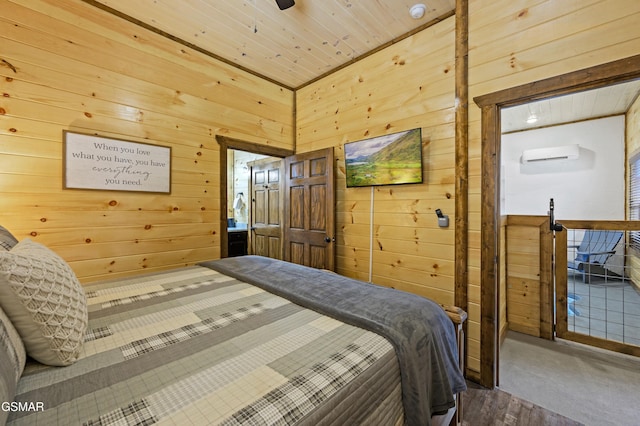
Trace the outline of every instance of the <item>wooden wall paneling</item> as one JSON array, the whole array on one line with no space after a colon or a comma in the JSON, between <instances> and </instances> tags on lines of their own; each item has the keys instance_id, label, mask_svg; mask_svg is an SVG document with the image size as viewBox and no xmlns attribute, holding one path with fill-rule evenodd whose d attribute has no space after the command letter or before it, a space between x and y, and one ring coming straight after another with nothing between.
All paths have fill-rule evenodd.
<instances>
[{"instance_id":1,"label":"wooden wall paneling","mask_svg":"<svg viewBox=\"0 0 640 426\"><path fill-rule=\"evenodd\" d=\"M593 58L591 47L595 49L599 48L606 50L608 60L615 60L625 55L621 52L631 51L638 42L638 38L632 41L628 41L604 45L598 42L592 41L588 31L584 37L573 37L569 40L563 43L556 43L553 51L556 55L551 55L548 59L554 63L549 75L556 75L561 74L571 69L576 69L581 66L588 66L598 62L588 61ZM523 82L522 78L526 77L528 81L535 81L543 78L548 74L540 74L539 69L532 69L517 76L506 74L500 81L502 87L508 87L517 85ZM625 23L613 23L607 26L606 30L609 34L618 35L621 41L629 37L617 32L619 28L630 28L633 22L637 22L637 16L631 15L627 18ZM517 63L524 63L534 60L547 52L551 52L549 44L543 47L534 50L521 55ZM584 46L588 43L590 48L580 56L573 58L567 58L559 53L568 49L575 49L575 46ZM607 37L601 37L600 40L606 40L607 44L611 42ZM602 58L603 61L607 59Z\"/></svg>"},{"instance_id":2,"label":"wooden wall paneling","mask_svg":"<svg viewBox=\"0 0 640 426\"><path fill-rule=\"evenodd\" d=\"M373 280L376 284L412 293L434 300L442 301L443 305L447 301L453 301L454 297L453 292L448 288L444 290L420 284L420 282L416 283L411 282L404 279L397 279L392 275L391 277L374 274L373 276ZM403 274L396 270L396 276ZM450 287L450 279L449 284L447 287ZM365 281L369 278L365 277Z\"/></svg>"},{"instance_id":3,"label":"wooden wall paneling","mask_svg":"<svg viewBox=\"0 0 640 426\"><path fill-rule=\"evenodd\" d=\"M335 133L339 134L341 140L358 140L368 137L367 132L372 136L381 132L389 132L407 129L411 125L398 126L404 121L413 120L421 114L432 114L436 111L452 107L450 94L453 89L453 59L451 52L454 32L438 31L419 35L410 43L402 41L383 52L373 55L314 84L297 91L297 110L298 146L301 151L324 148L317 143L335 143ZM341 105L337 108L312 108L317 102L326 105ZM384 76L392 73L399 78L385 80ZM420 44L428 44L430 49L419 49ZM434 122L442 123L442 116ZM435 99L439 105L433 105Z\"/></svg>"},{"instance_id":4,"label":"wooden wall paneling","mask_svg":"<svg viewBox=\"0 0 640 426\"><path fill-rule=\"evenodd\" d=\"M296 93L297 115L297 148L302 152L333 146L337 160L337 272L368 281L371 190L367 188L345 189L343 143L421 126L423 132L424 184L374 188L374 230L373 279L375 283L427 295L447 303L453 303L453 285L455 273L453 219L451 229L437 228L434 210L439 207L453 218L455 213L455 127L454 17L414 35L411 40L403 40L352 65L300 89Z\"/></svg>"},{"instance_id":5,"label":"wooden wall paneling","mask_svg":"<svg viewBox=\"0 0 640 426\"><path fill-rule=\"evenodd\" d=\"M522 50L531 44L544 46L563 39L571 35L583 32L614 17L624 16L620 10L611 10L611 5L607 6L598 0L588 0L573 5L564 3L555 5L542 1L536 0L506 8L504 2L497 2L474 10L473 18L474 24L474 36L478 37L477 46L495 45L500 50L491 52L487 50L487 56L475 58L480 63L488 63L500 57L502 52L513 51L514 46L506 47L510 38L525 31L537 40L530 44L528 40L523 40L516 46L517 50ZM581 19L575 19L576 13ZM607 15L607 19L598 19Z\"/></svg>"},{"instance_id":6,"label":"wooden wall paneling","mask_svg":"<svg viewBox=\"0 0 640 426\"><path fill-rule=\"evenodd\" d=\"M449 105L430 107L423 103L414 111L400 103L387 101L385 105L396 105L393 109L387 112L383 111L375 114L368 114L368 110L375 111L372 105L364 105L364 115L360 110L350 111L346 114L338 116L333 120L329 121L331 127L327 127L327 123L319 122L303 130L316 136L312 142L299 141L304 149L308 148L312 150L320 149L327 144L336 143L335 135L331 134L337 130L342 135L338 141L347 142L360 140L380 134L392 133L417 127L433 129L427 133L423 133L423 137L429 138L432 142L441 139L454 137L454 130L450 125L454 118L454 110L449 96ZM340 101L340 103L349 102L348 98ZM423 96L416 93L416 98ZM418 98L412 101L418 102Z\"/></svg>"},{"instance_id":7,"label":"wooden wall paneling","mask_svg":"<svg viewBox=\"0 0 640 426\"><path fill-rule=\"evenodd\" d=\"M107 279L114 279L152 271L156 272L194 264L208 258L220 258L218 246L203 248L190 248L186 250L166 251L159 252L152 255L146 254L120 256L92 259L70 262L71 266L78 277L82 277L82 282L87 283Z\"/></svg>"},{"instance_id":8,"label":"wooden wall paneling","mask_svg":"<svg viewBox=\"0 0 640 426\"><path fill-rule=\"evenodd\" d=\"M607 3L590 1L577 4L534 4L539 2L530 2L529 7L503 2L495 3L494 16L489 8L476 8L472 12L474 47L478 54L471 56L474 82L477 93L488 93L500 88L513 87L529 81L534 81L628 56L636 50L632 45L638 40L637 29L632 22L637 22L638 4L629 9L624 1ZM602 55L596 59L592 54L597 50ZM479 21L493 23L490 25L474 24Z\"/></svg>"},{"instance_id":9,"label":"wooden wall paneling","mask_svg":"<svg viewBox=\"0 0 640 426\"><path fill-rule=\"evenodd\" d=\"M1 222L22 238L31 238L50 246L68 260L82 281L88 281L174 267L220 257L221 197L219 170L224 164L214 139L216 133L240 136L268 146L293 147L293 95L291 91L242 72L189 49L176 49L176 44L81 2L65 1L4 2L0 19L2 51L0 55L9 66L0 67L4 95L0 100L4 123L0 133L0 195L5 203ZM108 191L62 190L62 130L71 130L172 147L172 194L154 194Z\"/></svg>"},{"instance_id":10,"label":"wooden wall paneling","mask_svg":"<svg viewBox=\"0 0 640 426\"><path fill-rule=\"evenodd\" d=\"M453 58L450 53L454 40L453 19L446 19L444 26L440 23L405 40L400 41L383 52L379 52L336 72L330 76L298 90L299 98L302 102L322 99L330 103L346 96L338 87L350 86L350 96L359 97L370 94L370 81L378 79L390 69L398 70L409 77L408 86L397 80L389 80L388 85L378 87L373 98L369 102L388 99L397 99L399 95L405 98L417 93L412 90L421 87L431 93L443 95L444 91L438 90L438 81L447 80L452 74ZM317 119L325 118L332 115L330 110L322 110L316 115L303 113L297 125L304 127ZM418 69L429 75L429 79L422 79L415 73ZM422 86L415 86L411 83L421 82ZM427 45L429 49L420 48ZM326 84L331 81L336 84ZM386 108L391 109L388 104Z\"/></svg>"},{"instance_id":11,"label":"wooden wall paneling","mask_svg":"<svg viewBox=\"0 0 640 426\"><path fill-rule=\"evenodd\" d=\"M185 95L178 95L174 92L160 101L154 100L156 104L140 104L135 107L121 104L122 98L116 103L95 98L99 92L92 91L93 95L76 95L72 93L43 89L42 93L31 96L36 98L37 106L50 121L67 124L71 122L78 129L87 129L83 131L99 130L106 132L117 130L123 134L146 138L180 140L184 138L171 139L171 134L191 133L202 138L208 138L209 144L214 131L237 132L255 127L249 115L239 114L237 118L232 118L216 123L211 115L200 117L205 123L194 124L193 120L203 115L202 111L209 110L216 105L208 102L207 108L199 108L187 109L188 118L177 118L172 111L169 115L156 112L158 102L178 102L186 104L195 98ZM67 99L63 108L57 105L42 104L43 99L52 98L51 103L60 103L56 99L63 95ZM78 84L93 85L90 82L67 75L62 77L63 80L73 79ZM109 114L119 120L117 127L105 121ZM30 94L14 93L13 90L8 94L17 99ZM15 102L14 110L16 115L19 115L20 102ZM266 134L263 127L255 131L256 134ZM136 83L128 79L124 79L123 85ZM148 127L144 132L140 132L140 123ZM138 98L137 94L129 93L126 98ZM74 69L83 68L80 64L70 64ZM17 76L12 83L21 84ZM279 135L282 130L277 127L274 132ZM95 68L94 73L102 72Z\"/></svg>"},{"instance_id":12,"label":"wooden wall paneling","mask_svg":"<svg viewBox=\"0 0 640 426\"><path fill-rule=\"evenodd\" d=\"M253 74L241 71L236 67L214 59L195 49L191 49L170 41L165 37L143 28L117 16L72 0L50 1L27 1L14 0L2 9L7 11L6 15L25 26L32 23L55 35L62 33L46 27L48 17L55 17L58 22L67 24L64 34L71 39L78 34L80 40L76 43L84 49L88 45L96 51L118 57L117 52L126 53L128 48L141 49L144 45L144 50L151 53L159 61L163 60L170 63L178 59L191 71L195 73L195 79L176 82L171 76L162 87L170 87L180 84L203 84L205 90L214 90L222 96L233 96L237 98L224 101L233 103L233 108L243 111L247 110L247 105L253 104L253 108L259 109L268 113L270 107L275 109L274 113L290 114L288 105L292 92ZM133 59L137 65L153 67L155 63L136 59L135 55L130 57L125 54L120 57L125 61ZM95 41L84 38L86 32L99 35ZM272 105L262 105L257 102L262 97ZM137 71L124 68L120 70L125 74ZM213 81L210 77L212 74L219 78ZM11 4L21 2L22 7ZM171 66L164 69L170 73ZM164 70L155 70L162 74ZM118 49L113 49L115 43Z\"/></svg>"}]
</instances>

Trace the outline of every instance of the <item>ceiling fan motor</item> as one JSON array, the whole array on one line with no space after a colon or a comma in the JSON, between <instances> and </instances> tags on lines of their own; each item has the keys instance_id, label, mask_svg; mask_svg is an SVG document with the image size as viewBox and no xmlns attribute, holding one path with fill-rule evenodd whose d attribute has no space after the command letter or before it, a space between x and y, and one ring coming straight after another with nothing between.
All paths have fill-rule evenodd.
<instances>
[{"instance_id":1,"label":"ceiling fan motor","mask_svg":"<svg viewBox=\"0 0 640 426\"><path fill-rule=\"evenodd\" d=\"M276 2L280 10L284 10L294 6L295 2L294 0L276 0Z\"/></svg>"}]
</instances>

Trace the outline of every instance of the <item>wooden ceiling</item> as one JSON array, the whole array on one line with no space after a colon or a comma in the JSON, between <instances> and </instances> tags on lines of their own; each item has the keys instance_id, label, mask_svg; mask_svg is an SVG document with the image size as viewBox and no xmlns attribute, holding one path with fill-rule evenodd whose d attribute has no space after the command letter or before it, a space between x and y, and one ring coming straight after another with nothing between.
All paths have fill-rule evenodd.
<instances>
[{"instance_id":1,"label":"wooden ceiling","mask_svg":"<svg viewBox=\"0 0 640 426\"><path fill-rule=\"evenodd\" d=\"M355 60L405 37L453 14L456 0L296 0L294 7L281 11L273 0L84 0L89 3L192 46L211 55L292 89L298 88ZM427 8L423 18L413 19L409 11L414 4L424 4Z\"/></svg>"},{"instance_id":2,"label":"wooden ceiling","mask_svg":"<svg viewBox=\"0 0 640 426\"><path fill-rule=\"evenodd\" d=\"M226 62L291 89L297 89L357 60L427 27L454 14L456 0L295 0L295 6L281 11L273 0L84 0L88 3ZM636 82L547 100L502 110L502 127L504 133L624 113L640 91L640 82ZM415 4L425 4L426 12L422 18L414 20L409 11ZM539 118L535 123L527 123L527 119L533 113Z\"/></svg>"}]
</instances>

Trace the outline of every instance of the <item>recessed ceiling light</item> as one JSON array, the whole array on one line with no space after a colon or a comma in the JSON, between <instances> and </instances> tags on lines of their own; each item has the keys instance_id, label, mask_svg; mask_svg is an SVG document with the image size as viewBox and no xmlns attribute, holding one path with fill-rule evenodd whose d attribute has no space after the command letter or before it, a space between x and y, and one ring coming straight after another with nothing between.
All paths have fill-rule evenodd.
<instances>
[{"instance_id":1,"label":"recessed ceiling light","mask_svg":"<svg viewBox=\"0 0 640 426\"><path fill-rule=\"evenodd\" d=\"M421 18L425 15L426 11L426 6L423 4L415 4L410 8L409 12L412 18L416 19L420 19Z\"/></svg>"}]
</instances>

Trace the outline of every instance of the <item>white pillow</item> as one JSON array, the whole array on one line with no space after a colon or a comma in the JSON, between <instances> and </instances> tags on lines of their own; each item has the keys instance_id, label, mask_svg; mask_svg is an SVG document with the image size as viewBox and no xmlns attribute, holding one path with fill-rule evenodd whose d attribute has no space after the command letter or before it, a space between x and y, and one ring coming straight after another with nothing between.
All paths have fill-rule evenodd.
<instances>
[{"instance_id":1,"label":"white pillow","mask_svg":"<svg viewBox=\"0 0 640 426\"><path fill-rule=\"evenodd\" d=\"M68 264L56 254L41 244L25 239L14 246L9 252L0 251L0 304L21 336L27 352L31 357L44 364L58 366L69 365L76 361L82 348L88 321L86 296L82 287Z\"/></svg>"}]
</instances>

